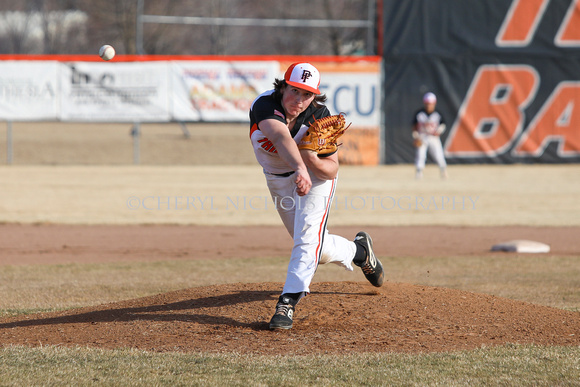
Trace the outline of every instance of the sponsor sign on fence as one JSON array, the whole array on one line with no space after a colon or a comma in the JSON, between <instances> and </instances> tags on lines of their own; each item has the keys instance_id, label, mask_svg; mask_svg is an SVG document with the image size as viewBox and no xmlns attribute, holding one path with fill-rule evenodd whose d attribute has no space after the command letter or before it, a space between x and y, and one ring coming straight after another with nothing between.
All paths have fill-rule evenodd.
<instances>
[{"instance_id":1,"label":"sponsor sign on fence","mask_svg":"<svg viewBox=\"0 0 580 387\"><path fill-rule=\"evenodd\" d=\"M184 62L177 61L171 63L171 70L173 86L172 100L173 104L173 119L183 121L247 121L251 102L263 91L272 88L272 84L279 71L279 63L274 61L260 62L236 62L214 61Z\"/></svg>"},{"instance_id":2,"label":"sponsor sign on fence","mask_svg":"<svg viewBox=\"0 0 580 387\"><path fill-rule=\"evenodd\" d=\"M117 63L112 66L108 63L75 62L60 65L61 104L60 119L64 121L145 122L155 121L160 122L169 121L171 117L168 98L169 93L168 66L161 62L139 63Z\"/></svg>"},{"instance_id":3,"label":"sponsor sign on fence","mask_svg":"<svg viewBox=\"0 0 580 387\"><path fill-rule=\"evenodd\" d=\"M59 119L58 100L59 96L58 73L59 64L55 62L1 61L0 66L0 118L5 121L12 120L26 120L30 121L43 120L55 120Z\"/></svg>"},{"instance_id":4,"label":"sponsor sign on fence","mask_svg":"<svg viewBox=\"0 0 580 387\"><path fill-rule=\"evenodd\" d=\"M0 119L10 121L55 120L77 122L248 122L251 103L261 93L272 88L275 78L283 79L284 72L290 63L271 60L180 60L123 61L119 56L110 62L73 60L61 61L56 60L18 61L0 61ZM327 105L333 114L345 113L352 126L344 137L341 162L355 164L379 164L380 86L380 63L378 59L336 63L331 61L313 62L322 72L321 91L328 96Z\"/></svg>"}]
</instances>

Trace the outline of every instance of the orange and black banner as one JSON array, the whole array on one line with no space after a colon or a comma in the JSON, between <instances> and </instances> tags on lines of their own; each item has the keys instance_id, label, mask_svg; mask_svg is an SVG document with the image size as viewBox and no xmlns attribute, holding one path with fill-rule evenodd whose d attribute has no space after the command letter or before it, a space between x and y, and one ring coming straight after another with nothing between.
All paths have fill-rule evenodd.
<instances>
[{"instance_id":1,"label":"orange and black banner","mask_svg":"<svg viewBox=\"0 0 580 387\"><path fill-rule=\"evenodd\" d=\"M410 163L414 158L411 130L413 115L422 105L422 95L429 91L437 94L437 107L448 126L441 138L447 160L451 163L563 163L580 161L580 0L385 0L383 4L384 18L383 62L384 80L384 160L388 163Z\"/></svg>"}]
</instances>

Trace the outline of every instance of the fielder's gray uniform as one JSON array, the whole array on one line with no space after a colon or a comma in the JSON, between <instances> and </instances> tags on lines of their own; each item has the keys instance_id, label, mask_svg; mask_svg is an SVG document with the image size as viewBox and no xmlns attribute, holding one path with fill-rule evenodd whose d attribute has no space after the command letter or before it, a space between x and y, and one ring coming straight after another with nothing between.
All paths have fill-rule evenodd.
<instances>
[{"instance_id":1,"label":"fielder's gray uniform","mask_svg":"<svg viewBox=\"0 0 580 387\"><path fill-rule=\"evenodd\" d=\"M439 111L435 110L429 114L423 107L414 115L413 126L417 134L413 137L418 137L422 143L416 150L415 167L419 173L424 169L428 150L435 161L443 171L446 167L446 162L440 137L445 128L445 123L443 118Z\"/></svg>"}]
</instances>

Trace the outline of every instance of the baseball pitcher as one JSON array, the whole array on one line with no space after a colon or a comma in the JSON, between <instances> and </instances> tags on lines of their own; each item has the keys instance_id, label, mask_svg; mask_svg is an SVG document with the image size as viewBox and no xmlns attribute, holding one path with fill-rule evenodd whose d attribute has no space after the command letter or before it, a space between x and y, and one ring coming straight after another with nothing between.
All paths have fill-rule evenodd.
<instances>
[{"instance_id":1,"label":"baseball pitcher","mask_svg":"<svg viewBox=\"0 0 580 387\"><path fill-rule=\"evenodd\" d=\"M256 158L262 168L272 199L282 221L294 242L289 261L285 283L269 325L270 329L288 329L292 328L295 309L300 299L310 292L309 286L319 264L334 263L352 272L352 264L360 267L368 280L375 286L381 287L384 277L382 265L374 255L371 237L365 232L359 232L353 242L340 236L329 234L326 227L331 206L336 187L339 165L337 153L339 139L346 129L344 115L332 115L324 104L326 96L319 91L320 73L311 63L294 63L286 71L283 79L275 79L274 88L263 93L254 100L250 109L250 137Z\"/></svg>"}]
</instances>

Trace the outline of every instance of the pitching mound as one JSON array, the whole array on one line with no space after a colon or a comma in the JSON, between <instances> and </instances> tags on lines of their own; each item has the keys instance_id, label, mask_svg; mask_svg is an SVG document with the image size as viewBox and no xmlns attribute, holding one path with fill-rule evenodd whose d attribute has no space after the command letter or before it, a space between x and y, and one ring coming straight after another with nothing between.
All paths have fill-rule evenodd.
<instances>
[{"instance_id":1,"label":"pitching mound","mask_svg":"<svg viewBox=\"0 0 580 387\"><path fill-rule=\"evenodd\" d=\"M234 284L194 288L143 298L62 312L13 317L0 320L0 345L21 344L36 346L45 345L86 346L108 348L134 348L151 351L226 352L265 354L308 354L362 352L424 352L461 350L508 343L532 343L542 345L580 345L580 314L553 308L463 291L388 282L380 290L359 282L313 283L312 294L302 300L298 306L293 330L287 331L269 331L268 326L282 283Z\"/></svg>"}]
</instances>

